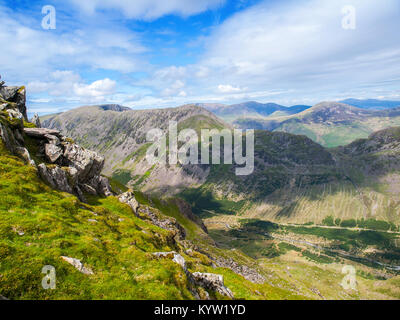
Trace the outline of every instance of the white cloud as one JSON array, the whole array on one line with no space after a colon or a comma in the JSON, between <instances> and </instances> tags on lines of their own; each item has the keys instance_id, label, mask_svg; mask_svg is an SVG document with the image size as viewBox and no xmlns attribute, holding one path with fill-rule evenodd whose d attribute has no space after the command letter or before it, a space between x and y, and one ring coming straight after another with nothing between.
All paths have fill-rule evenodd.
<instances>
[{"instance_id":1,"label":"white cloud","mask_svg":"<svg viewBox=\"0 0 400 320\"><path fill-rule=\"evenodd\" d=\"M235 87L231 85L218 85L218 91L222 93L237 93L242 91L242 89L238 87Z\"/></svg>"},{"instance_id":2,"label":"white cloud","mask_svg":"<svg viewBox=\"0 0 400 320\"><path fill-rule=\"evenodd\" d=\"M400 78L400 43L398 39L400 2L396 0L352 0L352 5L356 7L357 19L357 30L343 30L342 25L343 14L341 10L343 6L349 4L347 0L305 0L270 3L266 1L236 14L219 26L206 41L206 52L196 66L197 70L212 70L212 74L196 84L206 90L217 86L222 93L232 93L241 88L249 88L252 92L270 89L287 91L293 89L300 95L322 95L330 91L340 92L345 89L361 87L369 84L373 85L387 78ZM220 83L235 83L233 88Z\"/></svg>"},{"instance_id":3,"label":"white cloud","mask_svg":"<svg viewBox=\"0 0 400 320\"><path fill-rule=\"evenodd\" d=\"M74 101L78 103L97 103L104 102L111 100L116 90L116 81L107 78L95 81L89 84L84 83L84 82L79 75L71 71L63 71L57 70L51 74L48 81L35 81L27 83L27 89L30 94L47 94L46 98L41 97L37 98L29 99L30 102L38 104L43 103Z\"/></svg>"},{"instance_id":4,"label":"white cloud","mask_svg":"<svg viewBox=\"0 0 400 320\"><path fill-rule=\"evenodd\" d=\"M97 10L112 9L120 11L125 17L137 19L150 20L156 19L165 15L171 14L175 14L186 17L203 12L207 10L216 8L225 3L225 0L133 0L88 0L84 1L80 0L69 0L75 5L87 14L94 14Z\"/></svg>"},{"instance_id":5,"label":"white cloud","mask_svg":"<svg viewBox=\"0 0 400 320\"><path fill-rule=\"evenodd\" d=\"M116 86L116 82L107 78L105 79L96 81L88 85L76 84L74 84L74 92L77 96L85 98L104 98L104 96L110 95L114 93L115 91Z\"/></svg>"},{"instance_id":6,"label":"white cloud","mask_svg":"<svg viewBox=\"0 0 400 320\"><path fill-rule=\"evenodd\" d=\"M93 69L100 69L116 71L123 73L146 70L147 62L142 58L142 54L146 53L148 49L141 44L138 34L128 29L106 21L102 21L101 27L88 25L81 21L76 21L66 33L60 30L44 30L40 28L40 21L35 22L4 7L0 6L0 43L3 44L0 51L0 69L5 78L9 81L31 81L45 78L56 69L61 67L74 70Z\"/></svg>"}]
</instances>

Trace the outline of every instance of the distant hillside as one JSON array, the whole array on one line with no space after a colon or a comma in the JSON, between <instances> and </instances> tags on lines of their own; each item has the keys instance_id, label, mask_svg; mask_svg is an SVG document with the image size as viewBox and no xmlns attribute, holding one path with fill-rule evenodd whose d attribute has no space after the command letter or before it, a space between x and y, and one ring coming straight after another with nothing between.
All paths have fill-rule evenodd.
<instances>
[{"instance_id":1,"label":"distant hillside","mask_svg":"<svg viewBox=\"0 0 400 320\"><path fill-rule=\"evenodd\" d=\"M208 168L195 168L196 174L192 173L189 169L178 166L149 166L145 158L146 151L149 144L146 144L146 134L150 129L159 128L166 132L168 128L169 121L173 120L178 122L179 129L188 128L199 129L210 128L222 129L229 126L208 111L200 107L192 105L188 105L176 108L141 110L129 110L122 112L107 110L100 106L83 107L45 118L42 123L44 127L56 129L71 137L84 146L97 151L106 157L106 161L103 173L107 175L112 176L124 184L141 186L142 190L149 191L171 189L170 194L173 190L190 185L196 185L203 182L208 173Z\"/></svg>"},{"instance_id":2,"label":"distant hillside","mask_svg":"<svg viewBox=\"0 0 400 320\"><path fill-rule=\"evenodd\" d=\"M360 108L365 109L371 109L380 110L394 108L400 107L400 101L391 101L385 100L367 99L363 100L355 99L347 99L339 102Z\"/></svg>"},{"instance_id":3,"label":"distant hillside","mask_svg":"<svg viewBox=\"0 0 400 320\"><path fill-rule=\"evenodd\" d=\"M290 107L286 107L278 104L272 103L265 103L265 104L252 101L238 104L231 105L215 104L196 104L198 105L214 113L214 114L228 122L233 122L239 118L244 117L252 117L261 118L268 117L272 115L277 116L283 116L295 114L303 111L311 107L310 106L300 105Z\"/></svg>"},{"instance_id":4,"label":"distant hillside","mask_svg":"<svg viewBox=\"0 0 400 320\"><path fill-rule=\"evenodd\" d=\"M279 131L305 135L324 146L329 147L334 147L347 144L361 138L367 138L372 132L392 126L400 125L400 108L380 110L363 109L337 102L322 102L300 113L289 116L279 117L271 117L267 119L259 119L247 116L238 119L233 122L234 126L244 129L252 129Z\"/></svg>"},{"instance_id":5,"label":"distant hillside","mask_svg":"<svg viewBox=\"0 0 400 320\"><path fill-rule=\"evenodd\" d=\"M142 140L147 129L159 126L165 129L169 118L178 119L178 129L192 128L198 131L203 128L219 128L230 127L208 111L197 106L187 106L168 110L128 111L123 112L107 111L94 107L77 109L54 117L50 122L44 121L45 125L59 126L81 141L89 143L107 159L108 175L134 189L152 193L156 200L158 196L167 197L172 193L185 200L196 214L202 218L211 236L221 248L239 249L254 258L259 258L271 268L270 258L281 255L289 260L276 259L278 265L303 258L334 266L335 262L347 263L346 259L362 261L363 265L379 265L369 270L382 276L391 276L380 272L381 263L397 266L400 262L400 251L397 247L399 226L400 194L400 128L387 129L373 134L368 138L356 141L344 147L327 149L305 136L282 132L255 131L255 170L248 176L235 176L236 165L149 165L144 156L149 145ZM339 127L378 115L377 111L365 110L338 103L322 103L302 112L298 118L305 125L313 126L317 123ZM379 118L395 116L400 111L394 110L379 111ZM285 255L286 250L300 252L302 258ZM102 142L103 136L112 138L111 142ZM318 289L326 293L330 286ZM80 127L84 128L90 136L85 136Z\"/></svg>"}]
</instances>

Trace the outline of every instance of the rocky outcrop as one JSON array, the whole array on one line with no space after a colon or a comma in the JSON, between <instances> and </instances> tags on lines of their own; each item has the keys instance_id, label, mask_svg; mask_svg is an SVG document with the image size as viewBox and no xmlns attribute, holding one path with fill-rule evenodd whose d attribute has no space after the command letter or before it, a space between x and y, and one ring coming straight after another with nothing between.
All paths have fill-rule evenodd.
<instances>
[{"instance_id":1,"label":"rocky outcrop","mask_svg":"<svg viewBox=\"0 0 400 320\"><path fill-rule=\"evenodd\" d=\"M223 277L224 276L210 273L204 273L196 272L192 274L192 278L196 285L202 286L203 288L218 292L220 294L224 296L226 296L233 299L234 297L233 293L232 292L229 288L225 287Z\"/></svg>"},{"instance_id":2,"label":"rocky outcrop","mask_svg":"<svg viewBox=\"0 0 400 320\"><path fill-rule=\"evenodd\" d=\"M157 252L152 254L158 258L170 259L174 262L181 266L185 272L187 272L187 268L185 259L179 254L173 251L171 252Z\"/></svg>"},{"instance_id":3,"label":"rocky outcrop","mask_svg":"<svg viewBox=\"0 0 400 320\"><path fill-rule=\"evenodd\" d=\"M141 207L137 210L137 214L140 218L149 219L155 225L163 229L173 232L175 238L176 236L178 240L184 240L186 236L185 229L177 222L175 218L169 217L164 216L159 214L154 208L147 207Z\"/></svg>"},{"instance_id":4,"label":"rocky outcrop","mask_svg":"<svg viewBox=\"0 0 400 320\"><path fill-rule=\"evenodd\" d=\"M226 268L230 269L237 274L238 274L244 277L245 279L258 284L263 284L266 280L264 277L255 270L245 265L241 265L236 262L232 259L214 258L213 260L217 267Z\"/></svg>"},{"instance_id":5,"label":"rocky outcrop","mask_svg":"<svg viewBox=\"0 0 400 320\"><path fill-rule=\"evenodd\" d=\"M39 153L37 156L46 160L46 163L38 164L38 168L41 178L47 182L53 187L59 190L75 194L84 201L83 191L94 195L109 196L113 194L107 178L101 176L101 172L104 164L104 158L99 156L96 152L85 149L74 143L69 139L61 135L59 131L42 128L24 128L24 134L35 140L39 147Z\"/></svg>"},{"instance_id":6,"label":"rocky outcrop","mask_svg":"<svg viewBox=\"0 0 400 320\"><path fill-rule=\"evenodd\" d=\"M35 113L33 118L32 118L30 122L34 124L37 128L41 128L41 122L38 114L36 113Z\"/></svg>"},{"instance_id":7,"label":"rocky outcrop","mask_svg":"<svg viewBox=\"0 0 400 320\"><path fill-rule=\"evenodd\" d=\"M4 81L3 84L0 88L0 101L7 102L8 105L13 105L16 110L22 114L24 121L28 121L27 115L26 102L26 91L25 87L19 87L15 86L7 87L9 86L4 86Z\"/></svg>"},{"instance_id":8,"label":"rocky outcrop","mask_svg":"<svg viewBox=\"0 0 400 320\"><path fill-rule=\"evenodd\" d=\"M104 165L104 158L100 156L95 152L86 149L76 144L70 139L63 136L58 130L54 130L43 128L35 128L31 125L24 127L27 120L25 101L26 101L25 87L6 87L3 83L0 87L0 136L4 143L7 149L24 160L31 165L37 167L39 176L54 188L62 191L74 194L84 201L83 191L96 195L105 196L112 196L112 191L108 179L100 175ZM40 126L40 121L36 114L33 120L36 124ZM26 143L25 139L29 139L29 144ZM30 155L30 150L35 153Z\"/></svg>"},{"instance_id":9,"label":"rocky outcrop","mask_svg":"<svg viewBox=\"0 0 400 320\"><path fill-rule=\"evenodd\" d=\"M129 205L134 213L137 214L137 211L139 207L139 204L135 197L133 192L129 191L128 192L121 194L118 198L120 202L124 203Z\"/></svg>"},{"instance_id":10,"label":"rocky outcrop","mask_svg":"<svg viewBox=\"0 0 400 320\"><path fill-rule=\"evenodd\" d=\"M199 286L207 290L215 291L222 295L233 299L234 297L233 293L229 288L225 287L223 277L224 276L216 274L208 273L202 273L198 272L192 273L188 271L185 260L182 255L181 255L173 251L171 252L157 252L152 254L158 258L170 259L174 262L181 266L189 280L196 286ZM198 292L194 292L195 297L199 297L200 296Z\"/></svg>"},{"instance_id":11,"label":"rocky outcrop","mask_svg":"<svg viewBox=\"0 0 400 320\"><path fill-rule=\"evenodd\" d=\"M41 178L47 182L54 188L64 192L73 193L73 190L68 181L68 178L66 172L58 166L47 166L47 165L43 163L39 165L38 166L39 173L41 177Z\"/></svg>"},{"instance_id":12,"label":"rocky outcrop","mask_svg":"<svg viewBox=\"0 0 400 320\"><path fill-rule=\"evenodd\" d=\"M94 274L91 268L86 267L82 264L80 260L74 258L63 256L61 256L61 259L72 265L74 267L80 272L86 275L92 275Z\"/></svg>"}]
</instances>

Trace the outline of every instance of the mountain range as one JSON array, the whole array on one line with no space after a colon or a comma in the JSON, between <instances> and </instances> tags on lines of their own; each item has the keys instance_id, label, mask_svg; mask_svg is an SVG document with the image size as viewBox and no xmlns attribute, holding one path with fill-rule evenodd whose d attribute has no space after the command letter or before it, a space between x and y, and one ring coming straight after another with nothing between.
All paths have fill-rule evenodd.
<instances>
[{"instance_id":1,"label":"mountain range","mask_svg":"<svg viewBox=\"0 0 400 320\"><path fill-rule=\"evenodd\" d=\"M192 204L196 212L214 211L214 206L225 212L240 211L247 215L262 210L262 215L273 221L286 219L282 212L290 211L290 221L308 222L303 214L311 210L293 210L293 205L299 200L299 195L325 193L324 201L331 196L337 196L337 187L351 193L374 187L369 192L376 192L380 200L391 197L381 190L390 190L396 185L398 177L390 173L390 168L396 168L396 161L389 166L385 164L386 158L377 151L373 154L354 154L357 165L344 161L349 155L334 149L327 149L306 136L282 132L284 130L255 130L255 170L250 176L239 177L234 174L236 165L179 165L148 164L145 155L150 144L145 141L145 133L153 127L160 128L167 134L167 125L170 120L178 120L178 129L192 128L198 131L202 128L214 129L231 128L231 126L218 118L211 112L195 105L188 105L179 108L136 111L127 111L119 112L98 107L84 107L46 118L43 122L44 127L59 130L84 146L98 152L106 158L103 173L132 188L158 195L180 195ZM285 127L294 126L325 126L331 128L341 134L344 127L354 128L358 121L371 121L386 120L375 125L382 127L391 125L400 114L400 110L396 109L377 111L360 109L339 103L321 103L284 122ZM381 219L394 222L398 219L391 215L391 201L374 211L374 200L366 207L361 202L359 214L350 208L339 212L332 210L325 210L310 220L320 222L330 214L336 218L365 217L377 216ZM368 160L376 166L381 162L382 174L377 175L367 169L363 170L361 164ZM284 202L280 200L268 210L262 205L283 192L286 193ZM392 151L398 152L397 147L391 147ZM354 136L350 142L357 140ZM333 191L327 192L326 188Z\"/></svg>"},{"instance_id":2,"label":"mountain range","mask_svg":"<svg viewBox=\"0 0 400 320\"><path fill-rule=\"evenodd\" d=\"M277 131L255 130L255 170L250 176L235 176L236 164L204 165L149 165L144 156L149 146L145 137L149 129L158 128L167 134L169 120L178 121L178 130L191 128L198 132L202 129L232 129L231 125L197 104L170 109L134 110L116 105L90 106L77 109L28 122L23 88L9 89L12 94L0 99L0 169L1 173L0 224L0 298L23 299L149 299L398 299L400 252L398 245L400 238L399 202L400 184L400 127L384 129L340 147L327 149L306 136ZM334 126L374 115L376 111L362 110L338 103L323 103L300 112L305 123L329 121ZM39 286L42 267L50 264L57 269L57 290L42 290ZM357 291L345 289L341 286L342 266L349 264L357 268ZM398 110L386 111L387 118L395 117Z\"/></svg>"}]
</instances>

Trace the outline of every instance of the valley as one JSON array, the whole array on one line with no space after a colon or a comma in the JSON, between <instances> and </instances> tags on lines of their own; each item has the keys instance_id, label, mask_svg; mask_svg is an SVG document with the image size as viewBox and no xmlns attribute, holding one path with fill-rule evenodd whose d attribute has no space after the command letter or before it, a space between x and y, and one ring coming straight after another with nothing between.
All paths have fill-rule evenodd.
<instances>
[{"instance_id":1,"label":"valley","mask_svg":"<svg viewBox=\"0 0 400 320\"><path fill-rule=\"evenodd\" d=\"M123 160L109 160L110 176L129 187L160 197L178 197L185 200L191 207L194 213L204 221L210 236L221 249L241 252L253 259L261 270L268 273L272 270L291 283L297 292L305 292L298 288L308 282L306 274L314 278L315 288L309 283L307 292L324 299L360 299L397 297L395 281L399 278L400 254L400 201L398 197L400 182L400 128L396 127L370 133L375 128L389 127L397 124L397 109L379 111L387 118L372 118L378 111L363 110L341 104L321 104L299 113L309 128L316 128L318 122L323 126L329 126L344 136L350 144L327 149L307 137L276 131L255 130L255 170L250 176L239 177L234 174L235 165L224 165L148 166L144 157L148 147L145 143L129 149L130 155ZM200 106L186 106L179 109L183 115L173 117L181 119L178 123L178 128L213 129L231 128L230 124L220 120ZM73 121L80 121L73 109L67 117L62 114L46 118L43 125L61 130L83 142L87 143L74 128ZM345 265L355 266L357 274L357 282L363 290L345 294L337 278L344 278L340 268ZM350 121L358 122L361 117L364 122L365 133L352 135L343 128L355 128ZM134 113L119 113L99 110L101 117L118 117L135 118ZM106 145L89 145L99 151L114 154L113 143ZM114 130L116 142L127 134L122 128ZM172 118L165 110L163 123ZM332 140L339 142L338 134L332 134Z\"/></svg>"},{"instance_id":2,"label":"valley","mask_svg":"<svg viewBox=\"0 0 400 320\"><path fill-rule=\"evenodd\" d=\"M15 299L38 297L39 291L29 290L22 293L10 285L10 268L26 254L33 254L31 246L45 247L57 243L54 251L45 251L38 261L50 261L61 270L61 279L67 286L55 296L43 296L47 298L81 297L75 284L89 281L81 276L69 283L69 272L57 257L81 257L92 280L84 296L90 298L111 298L114 285L125 287L127 299L148 296L152 286L161 281L165 286L163 290L152 291L151 296L156 299L224 298L253 299L399 299L400 293L396 288L400 277L400 224L398 195L400 183L400 128L395 127L375 132L366 139L359 139L345 146L327 149L307 137L283 132L255 130L255 169L248 177L235 175L236 164L204 165L200 164L178 165L147 164L145 157L149 144L145 138L147 130L158 126L166 132L169 121L177 121L179 131L190 127L199 133L204 128L218 130L232 127L205 109L191 105L170 109L135 111L116 105L84 107L41 119L44 130L26 121L10 121L15 103L4 101L5 109L2 119L2 136L6 147L2 147L2 172L24 186L25 192L13 191L14 182L2 177L2 192L7 195L0 204L5 218L2 228L7 240L1 246L7 253L2 265L2 295ZM103 176L81 178L65 167L70 156L66 150L61 158L52 154L58 148L73 149L98 161L92 175L100 170ZM223 276L224 283L213 287L192 286L190 279L200 272L212 272ZM356 269L357 289L343 288L343 266L352 266ZM44 222L59 223L57 230L68 236L63 241L57 232L45 231L35 232L33 226ZM124 269L126 279L135 278L139 287L112 281ZM150 255L173 257L173 262L160 265ZM31 162L30 168L6 149L16 150ZM21 270L16 287L25 285L29 276ZM36 162L40 163L40 181L34 174ZM38 235L44 232L49 242L44 243ZM24 196L30 198L31 206L23 205ZM133 256L138 261L133 267L128 262ZM56 171L67 178L51 177ZM46 200L56 211L47 211ZM99 180L102 188L89 186ZM39 268L40 262L31 266L30 271ZM82 164L73 160L72 164L80 169ZM94 149L99 155L91 153L84 148ZM48 143L55 143L56 149L50 148ZM110 269L111 260L116 267Z\"/></svg>"}]
</instances>

